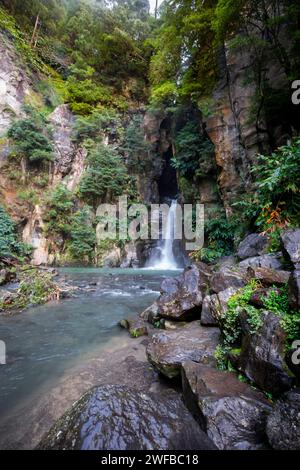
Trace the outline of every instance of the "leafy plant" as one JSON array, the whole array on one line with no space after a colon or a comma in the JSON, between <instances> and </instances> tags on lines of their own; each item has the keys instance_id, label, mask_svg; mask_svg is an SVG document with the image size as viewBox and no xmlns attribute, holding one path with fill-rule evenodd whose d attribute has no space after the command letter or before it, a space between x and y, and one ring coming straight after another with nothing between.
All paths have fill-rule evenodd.
<instances>
[{"instance_id":1,"label":"leafy plant","mask_svg":"<svg viewBox=\"0 0 300 470\"><path fill-rule=\"evenodd\" d=\"M145 140L142 126L143 122L141 116L135 116L130 122L128 126L125 131L123 149L128 156L127 163L129 169L135 173L140 173L145 171L147 164L147 160L145 157L146 152L149 150L150 146Z\"/></svg>"},{"instance_id":2,"label":"leafy plant","mask_svg":"<svg viewBox=\"0 0 300 470\"><path fill-rule=\"evenodd\" d=\"M17 235L14 225L10 217L2 206L0 206L0 265L1 263L1 258L12 257L21 257L30 255L31 251L31 247L19 241Z\"/></svg>"},{"instance_id":3,"label":"leafy plant","mask_svg":"<svg viewBox=\"0 0 300 470\"><path fill-rule=\"evenodd\" d=\"M81 179L79 186L79 193L80 197L89 203L96 204L102 200L113 200L116 196L121 195L125 188L128 180L126 168L121 158L111 146L100 143L90 151L87 160L87 167Z\"/></svg>"},{"instance_id":4,"label":"leafy plant","mask_svg":"<svg viewBox=\"0 0 300 470\"><path fill-rule=\"evenodd\" d=\"M232 348L240 343L241 333L241 329L239 317L241 312L245 313L247 317L247 321L250 327L250 334L255 334L262 325L262 312L267 311L271 312L279 317L281 325L287 336L287 348L296 339L300 337L300 313L292 310L289 305L288 292L288 285L279 289L274 287L274 289L268 291L268 295L261 297L262 304L262 308L257 308L249 304L250 299L260 286L258 281L254 279L241 289L228 300L226 312L222 314L220 319L223 338L223 343L217 352L217 360L219 361L220 367L224 368L227 364L229 352L232 352Z\"/></svg>"},{"instance_id":5,"label":"leafy plant","mask_svg":"<svg viewBox=\"0 0 300 470\"><path fill-rule=\"evenodd\" d=\"M236 226L235 222L228 221L225 216L214 216L211 214L210 218L205 223L204 229L206 246L198 250L194 251L191 255L192 259L199 260L206 262L212 262L221 257L229 255L233 252L234 242L234 234Z\"/></svg>"},{"instance_id":6,"label":"leafy plant","mask_svg":"<svg viewBox=\"0 0 300 470\"><path fill-rule=\"evenodd\" d=\"M44 215L44 219L46 223L45 231L48 235L52 234L56 234L64 237L69 236L71 229L71 223L70 219L73 211L74 205L74 196L62 183L57 185L54 189L50 189L46 195L45 199L46 209Z\"/></svg>"},{"instance_id":7,"label":"leafy plant","mask_svg":"<svg viewBox=\"0 0 300 470\"><path fill-rule=\"evenodd\" d=\"M90 262L93 260L95 252L96 237L95 228L93 227L91 213L90 209L87 205L73 215L71 219L70 234L70 238L69 249L71 254L74 259L84 260L86 258Z\"/></svg>"},{"instance_id":8,"label":"leafy plant","mask_svg":"<svg viewBox=\"0 0 300 470\"><path fill-rule=\"evenodd\" d=\"M49 126L43 114L38 112L29 106L24 107L28 115L25 118L15 121L10 127L7 134L14 144L14 150L12 155L19 160L25 159L26 162L33 163L47 162L52 161L54 157L53 152L54 150L51 141L51 134Z\"/></svg>"},{"instance_id":9,"label":"leafy plant","mask_svg":"<svg viewBox=\"0 0 300 470\"><path fill-rule=\"evenodd\" d=\"M172 162L173 167L179 171L181 175L186 176L196 175L196 176L200 177L209 173L212 168L214 160L213 159L213 154L214 148L209 139L201 135L199 126L196 122L190 121L178 133L175 140L175 146L176 150Z\"/></svg>"}]
</instances>

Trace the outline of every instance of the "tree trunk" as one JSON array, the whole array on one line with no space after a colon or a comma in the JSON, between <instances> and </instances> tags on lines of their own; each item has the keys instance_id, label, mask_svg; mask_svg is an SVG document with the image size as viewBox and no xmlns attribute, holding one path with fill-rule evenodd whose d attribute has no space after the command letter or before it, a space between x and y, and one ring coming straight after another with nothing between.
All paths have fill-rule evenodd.
<instances>
[{"instance_id":1,"label":"tree trunk","mask_svg":"<svg viewBox=\"0 0 300 470\"><path fill-rule=\"evenodd\" d=\"M157 19L158 7L158 0L156 0L155 7L155 19Z\"/></svg>"},{"instance_id":2,"label":"tree trunk","mask_svg":"<svg viewBox=\"0 0 300 470\"><path fill-rule=\"evenodd\" d=\"M35 49L37 42L37 34L39 23L39 15L37 15L34 28L31 39L30 43L30 47L32 47L32 45Z\"/></svg>"},{"instance_id":3,"label":"tree trunk","mask_svg":"<svg viewBox=\"0 0 300 470\"><path fill-rule=\"evenodd\" d=\"M22 157L21 160L21 167L22 175L21 179L22 183L25 183L26 181L27 165L26 157Z\"/></svg>"}]
</instances>

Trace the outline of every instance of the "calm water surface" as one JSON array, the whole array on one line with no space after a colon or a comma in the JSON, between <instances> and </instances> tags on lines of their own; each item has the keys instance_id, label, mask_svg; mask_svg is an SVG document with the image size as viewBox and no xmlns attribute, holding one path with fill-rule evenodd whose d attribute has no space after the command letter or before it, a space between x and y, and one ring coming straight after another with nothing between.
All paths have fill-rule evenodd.
<instances>
[{"instance_id":1,"label":"calm water surface","mask_svg":"<svg viewBox=\"0 0 300 470\"><path fill-rule=\"evenodd\" d=\"M110 270L91 268L66 268L60 270L60 276L79 287L88 286L91 292L78 292L75 297L32 308L11 317L0 316L0 339L5 341L7 350L7 365L0 365L0 422L11 413L14 408L18 407L31 398L46 384L53 385L66 370L89 356L99 355L114 340L117 348L118 338L128 334L118 326L119 320L139 313L153 302L159 294L159 287L163 278L178 275L178 271L163 271L123 269Z\"/></svg>"}]
</instances>

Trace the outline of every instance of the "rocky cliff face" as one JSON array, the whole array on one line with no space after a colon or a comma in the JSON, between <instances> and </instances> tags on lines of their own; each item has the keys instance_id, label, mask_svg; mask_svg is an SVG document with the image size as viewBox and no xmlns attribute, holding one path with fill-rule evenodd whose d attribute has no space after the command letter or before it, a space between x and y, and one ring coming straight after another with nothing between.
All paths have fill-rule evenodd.
<instances>
[{"instance_id":1,"label":"rocky cliff face","mask_svg":"<svg viewBox=\"0 0 300 470\"><path fill-rule=\"evenodd\" d=\"M6 154L6 143L3 137L13 118L22 116L22 106L31 93L31 80L14 48L0 32L0 166L2 160Z\"/></svg>"},{"instance_id":2,"label":"rocky cliff face","mask_svg":"<svg viewBox=\"0 0 300 470\"><path fill-rule=\"evenodd\" d=\"M212 104L209 117L203 119L205 123L207 132L215 147L215 157L219 172L218 182L224 207L229 217L233 211L232 204L240 195L251 191L253 182L249 170L255 161L255 156L259 153L269 152L272 145L282 145L290 135L278 122L267 122L265 110L259 104L258 98L260 91L253 77L253 64L254 58L249 54L237 52L229 42L225 47L220 61L221 77L212 95ZM275 89L289 89L289 84L281 67L270 58L268 65L269 72L267 76L269 86Z\"/></svg>"},{"instance_id":3,"label":"rocky cliff face","mask_svg":"<svg viewBox=\"0 0 300 470\"><path fill-rule=\"evenodd\" d=\"M190 201L186 196L180 176L170 165L170 161L176 150L174 131L188 121L191 111L178 117L164 111L142 113L144 137L150 148L142 155L146 166L142 169L136 168L137 191L141 200L147 203L157 203L168 197L179 196L181 202L199 202L205 204L205 208L215 211L224 208L228 217L234 212L232 204L239 196L251 191L252 183L250 169L254 162L256 153L270 151L270 133L263 112L254 112L257 90L253 80L249 80L253 63L253 57L240 54L228 44L224 50L222 66L222 75L212 95L210 113L206 118L196 109L196 114L200 124L200 132L208 136L214 145L214 154L204 164L205 169L204 174L188 184ZM5 134L12 120L23 116L22 105L38 97L33 85L40 79L27 72L26 66L7 38L0 34L0 167L4 168L7 161L9 148ZM72 141L72 131L75 119L67 105L63 104L57 107L49 117L53 132L55 159L49 173L49 187L53 186L62 181L70 191L75 191L85 168L87 152ZM29 205L18 197L18 188L2 170L0 177L0 193L4 204L17 223L24 240L35 247L33 262L37 264L57 261L57 256L49 251L49 241L44 236L43 207L38 204ZM114 266L124 263L129 266L135 265L145 259L149 247L144 242L143 246L128 245L125 250L116 249L109 253L105 262ZM283 86L284 78L281 70L274 66L270 75L272 86ZM272 129L272 137L279 144L284 132L278 126ZM130 113L124 118L124 129L134 114ZM118 148L119 142L113 142Z\"/></svg>"}]
</instances>

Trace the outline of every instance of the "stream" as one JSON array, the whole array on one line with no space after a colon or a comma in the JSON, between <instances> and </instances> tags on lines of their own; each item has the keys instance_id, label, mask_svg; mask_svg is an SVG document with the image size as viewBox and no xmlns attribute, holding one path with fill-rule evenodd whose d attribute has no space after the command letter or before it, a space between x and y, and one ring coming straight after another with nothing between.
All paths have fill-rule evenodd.
<instances>
[{"instance_id":1,"label":"stream","mask_svg":"<svg viewBox=\"0 0 300 470\"><path fill-rule=\"evenodd\" d=\"M5 341L7 352L7 365L0 365L0 425L13 419L18 409L23 407L26 402L32 402L34 397L39 398L48 389L54 386L69 369L91 358L99 357L107 351L112 351L120 345L128 333L120 328L118 323L122 318L134 316L150 305L159 296L159 287L163 278L178 275L178 271L163 271L143 269L64 268L59 271L60 277L83 289L74 297L31 308L18 314L8 317L0 316L0 339ZM3 437L0 430L0 442Z\"/></svg>"}]
</instances>

